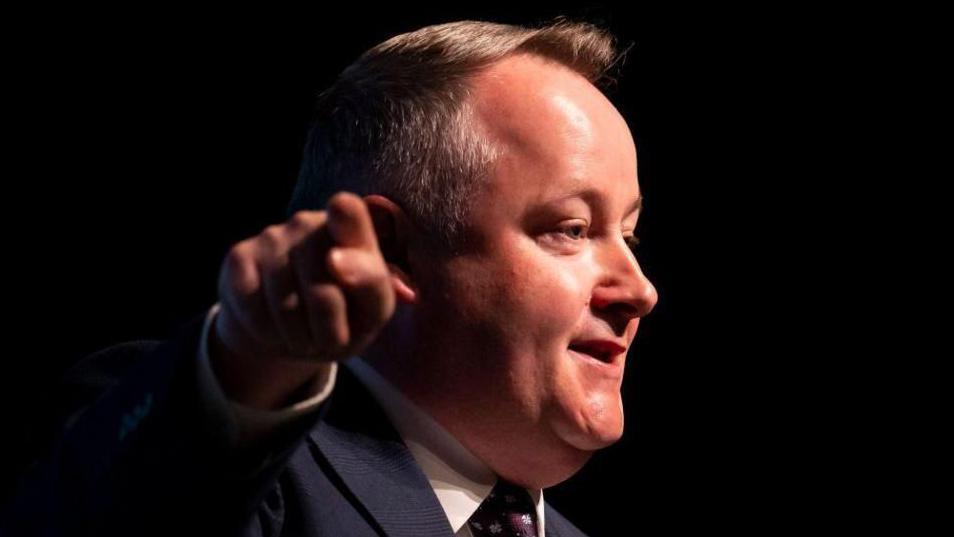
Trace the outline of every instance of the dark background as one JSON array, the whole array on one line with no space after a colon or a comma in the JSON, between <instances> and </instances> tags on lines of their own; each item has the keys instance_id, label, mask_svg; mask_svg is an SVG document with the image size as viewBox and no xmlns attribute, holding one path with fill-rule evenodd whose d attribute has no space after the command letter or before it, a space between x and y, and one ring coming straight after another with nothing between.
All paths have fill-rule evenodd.
<instances>
[{"instance_id":1,"label":"dark background","mask_svg":"<svg viewBox=\"0 0 954 537\"><path fill-rule=\"evenodd\" d=\"M828 19L819 11L663 8L637 3L625 9L604 4L518 8L481 3L478 7L317 9L293 12L160 10L59 12L25 15L11 45L12 128L16 134L6 210L9 321L3 407L11 456L4 472L4 493L49 433L42 419L52 400L51 384L63 368L96 349L130 339L161 339L215 302L215 282L221 258L230 245L283 218L315 97L357 55L385 38L429 24L468 18L532 24L563 14L605 25L630 49L611 96L630 123L638 143L640 180L647 203L640 225L641 264L660 292L658 308L641 324L624 387L628 429L622 442L599 453L579 475L547 492L547 499L593 536L663 529L666 533L715 528L747 533L774 528L816 528L816 521L844 513L859 462L838 440L855 423L831 393L845 370L817 342L835 330L816 309L825 296L815 285L820 268L833 278L844 278L813 238L833 185L826 180L829 126L820 119L830 111L833 80L854 64L840 62L844 49L829 48Z\"/></svg>"}]
</instances>

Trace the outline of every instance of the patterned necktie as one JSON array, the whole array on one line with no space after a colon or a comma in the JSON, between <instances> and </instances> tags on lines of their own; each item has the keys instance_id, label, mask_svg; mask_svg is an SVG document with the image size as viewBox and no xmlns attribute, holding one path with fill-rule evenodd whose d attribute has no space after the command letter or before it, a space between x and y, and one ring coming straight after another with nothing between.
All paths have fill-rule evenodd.
<instances>
[{"instance_id":1,"label":"patterned necktie","mask_svg":"<svg viewBox=\"0 0 954 537\"><path fill-rule=\"evenodd\" d=\"M525 489L500 479L489 495L482 503L468 521L473 537L537 537L536 510L531 498Z\"/></svg>"}]
</instances>

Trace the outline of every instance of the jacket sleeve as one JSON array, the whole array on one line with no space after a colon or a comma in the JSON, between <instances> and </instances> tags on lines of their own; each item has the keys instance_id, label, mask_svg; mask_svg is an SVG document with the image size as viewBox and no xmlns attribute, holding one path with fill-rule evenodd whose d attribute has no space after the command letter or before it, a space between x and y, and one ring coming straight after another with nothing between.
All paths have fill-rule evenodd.
<instances>
[{"instance_id":1,"label":"jacket sleeve","mask_svg":"<svg viewBox=\"0 0 954 537\"><path fill-rule=\"evenodd\" d=\"M62 394L70 409L50 450L31 468L11 504L5 510L0 535L172 535L184 533L206 535L241 535L250 524L254 512L309 429L322 417L324 404L283 423L267 435L267 442L237 443L236 423L213 414L199 388L196 361L205 318L201 315L185 325L175 337L164 343L132 343L115 346L88 357L66 375Z\"/></svg>"}]
</instances>

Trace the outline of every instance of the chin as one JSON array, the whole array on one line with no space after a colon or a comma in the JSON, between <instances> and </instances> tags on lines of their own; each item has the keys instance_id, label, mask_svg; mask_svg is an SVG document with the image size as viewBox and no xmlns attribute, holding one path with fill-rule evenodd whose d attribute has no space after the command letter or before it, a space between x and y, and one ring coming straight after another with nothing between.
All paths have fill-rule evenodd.
<instances>
[{"instance_id":1,"label":"chin","mask_svg":"<svg viewBox=\"0 0 954 537\"><path fill-rule=\"evenodd\" d=\"M608 447L618 441L622 436L622 428L610 430L588 430L564 437L564 440L570 445L579 450L592 453L594 451Z\"/></svg>"},{"instance_id":2,"label":"chin","mask_svg":"<svg viewBox=\"0 0 954 537\"><path fill-rule=\"evenodd\" d=\"M580 411L576 418L558 422L554 428L558 436L570 446L581 451L590 452L607 447L617 442L622 436L624 428L624 421L621 401L607 405L603 399L594 399Z\"/></svg>"},{"instance_id":3,"label":"chin","mask_svg":"<svg viewBox=\"0 0 954 537\"><path fill-rule=\"evenodd\" d=\"M622 422L621 417L617 426L607 427L608 423L599 423L599 427L587 427L575 422L572 427L566 419L552 422L549 440L545 446L537 446L532 457L528 459L521 456L506 458L507 463L497 466L491 465L498 474L510 481L529 488L546 488L559 484L576 474L598 450L614 443L622 436ZM512 464L519 459L520 464Z\"/></svg>"}]
</instances>

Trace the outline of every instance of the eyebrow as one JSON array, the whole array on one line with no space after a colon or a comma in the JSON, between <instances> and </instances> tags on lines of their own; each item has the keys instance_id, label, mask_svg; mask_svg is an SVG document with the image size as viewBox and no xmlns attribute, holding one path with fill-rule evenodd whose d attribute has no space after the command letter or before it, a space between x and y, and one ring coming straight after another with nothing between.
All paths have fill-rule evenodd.
<instances>
[{"instance_id":1,"label":"eyebrow","mask_svg":"<svg viewBox=\"0 0 954 537\"><path fill-rule=\"evenodd\" d=\"M589 203L599 203L599 195L594 189L586 188L569 194L553 200L549 200L546 204L555 203L576 198L581 199ZM627 206L624 215L628 215L642 210L643 206L643 196L641 194Z\"/></svg>"}]
</instances>

